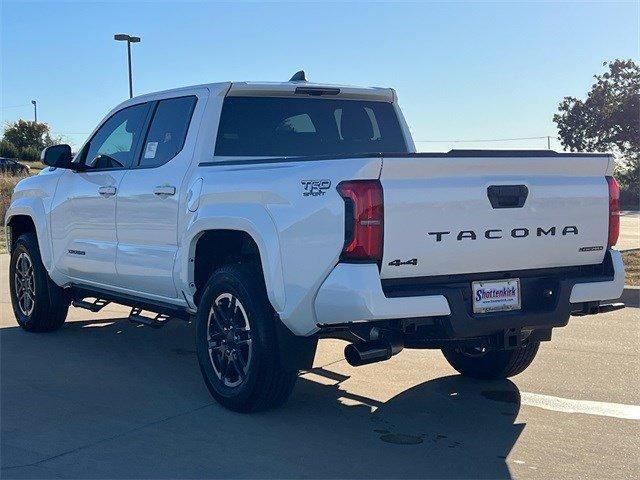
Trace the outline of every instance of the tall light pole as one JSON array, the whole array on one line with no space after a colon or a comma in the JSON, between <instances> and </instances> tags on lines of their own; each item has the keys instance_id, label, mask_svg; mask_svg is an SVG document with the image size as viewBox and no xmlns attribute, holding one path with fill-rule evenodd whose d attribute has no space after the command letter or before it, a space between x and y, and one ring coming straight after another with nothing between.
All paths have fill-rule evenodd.
<instances>
[{"instance_id":1,"label":"tall light pole","mask_svg":"<svg viewBox=\"0 0 640 480\"><path fill-rule=\"evenodd\" d=\"M134 97L133 96L132 77L131 49L131 43L137 43L141 41L140 37L132 36L125 34L114 34L114 40L119 41L126 41L127 43L128 66L129 84L129 90L130 98Z\"/></svg>"},{"instance_id":2,"label":"tall light pole","mask_svg":"<svg viewBox=\"0 0 640 480\"><path fill-rule=\"evenodd\" d=\"M37 123L37 104L36 100L31 100L31 102L34 108L34 123Z\"/></svg>"}]
</instances>

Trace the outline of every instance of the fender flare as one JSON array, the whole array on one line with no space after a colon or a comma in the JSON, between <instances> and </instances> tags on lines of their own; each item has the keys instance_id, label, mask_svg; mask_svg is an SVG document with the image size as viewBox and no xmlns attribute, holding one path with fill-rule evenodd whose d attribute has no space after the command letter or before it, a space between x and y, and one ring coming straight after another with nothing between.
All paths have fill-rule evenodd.
<instances>
[{"instance_id":1,"label":"fender flare","mask_svg":"<svg viewBox=\"0 0 640 480\"><path fill-rule=\"evenodd\" d=\"M255 241L259 251L267 294L270 301L276 312L281 312L284 308L286 300L282 268L279 236L274 222L270 214L261 204L220 204L218 205L201 205L184 233L178 265L179 265L178 278L183 287L182 291L189 294L191 302L195 291L193 262L197 241L206 231L217 230L233 230L245 232Z\"/></svg>"},{"instance_id":2,"label":"fender flare","mask_svg":"<svg viewBox=\"0 0 640 480\"><path fill-rule=\"evenodd\" d=\"M48 232L48 226L46 220L47 216L42 201L37 198L24 197L13 201L6 214L5 219L5 225L8 225L13 217L20 216L26 216L32 219L35 226L37 240L43 264L48 272L51 272L53 265L53 257Z\"/></svg>"}]
</instances>

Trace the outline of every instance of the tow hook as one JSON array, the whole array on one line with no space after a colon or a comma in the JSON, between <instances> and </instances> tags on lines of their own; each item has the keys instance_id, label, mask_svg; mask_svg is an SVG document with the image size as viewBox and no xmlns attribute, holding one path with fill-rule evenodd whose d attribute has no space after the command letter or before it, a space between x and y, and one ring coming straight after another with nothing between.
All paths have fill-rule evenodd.
<instances>
[{"instance_id":1,"label":"tow hook","mask_svg":"<svg viewBox=\"0 0 640 480\"><path fill-rule=\"evenodd\" d=\"M351 366L360 366L387 360L402 351L403 347L402 337L398 334L391 334L387 335L382 335L372 340L354 343L347 345L344 351L345 358Z\"/></svg>"}]
</instances>

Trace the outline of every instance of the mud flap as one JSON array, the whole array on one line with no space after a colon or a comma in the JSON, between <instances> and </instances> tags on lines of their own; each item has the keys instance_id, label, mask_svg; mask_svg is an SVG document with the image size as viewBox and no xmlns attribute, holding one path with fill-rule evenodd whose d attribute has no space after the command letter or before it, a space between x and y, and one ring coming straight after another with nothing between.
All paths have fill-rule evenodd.
<instances>
[{"instance_id":1,"label":"mud flap","mask_svg":"<svg viewBox=\"0 0 640 480\"><path fill-rule=\"evenodd\" d=\"M317 346L318 339L317 336L304 337L294 335L276 314L275 320L279 354L279 360L282 367L287 369L306 370L312 368Z\"/></svg>"}]
</instances>

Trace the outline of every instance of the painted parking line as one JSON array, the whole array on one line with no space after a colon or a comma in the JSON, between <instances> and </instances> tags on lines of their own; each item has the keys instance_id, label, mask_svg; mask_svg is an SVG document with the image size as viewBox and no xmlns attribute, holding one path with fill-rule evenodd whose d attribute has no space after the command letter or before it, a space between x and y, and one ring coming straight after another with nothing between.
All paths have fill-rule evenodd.
<instances>
[{"instance_id":1,"label":"painted parking line","mask_svg":"<svg viewBox=\"0 0 640 480\"><path fill-rule=\"evenodd\" d=\"M640 406L634 405L571 399L533 393L521 392L521 404L541 408L547 410L568 413L577 413L633 420L640 420Z\"/></svg>"}]
</instances>

